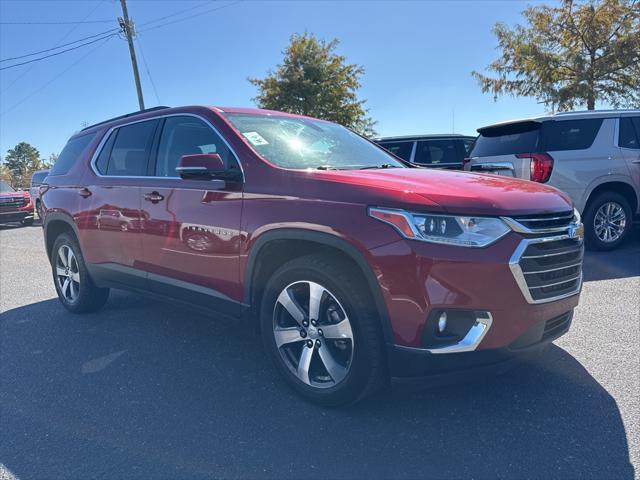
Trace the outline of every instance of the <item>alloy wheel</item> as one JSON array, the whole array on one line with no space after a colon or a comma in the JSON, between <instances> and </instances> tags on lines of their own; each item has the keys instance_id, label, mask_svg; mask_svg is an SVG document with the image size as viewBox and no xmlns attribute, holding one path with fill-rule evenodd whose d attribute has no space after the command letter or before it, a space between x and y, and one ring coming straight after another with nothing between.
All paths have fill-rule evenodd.
<instances>
[{"instance_id":1,"label":"alloy wheel","mask_svg":"<svg viewBox=\"0 0 640 480\"><path fill-rule=\"evenodd\" d=\"M345 310L334 294L320 284L309 281L297 281L284 288L277 298L273 314L273 333L277 349L282 359L291 372L300 380L306 384L318 388L330 388L340 383L347 375L352 364L354 348L354 337L350 322Z\"/></svg>"},{"instance_id":2,"label":"alloy wheel","mask_svg":"<svg viewBox=\"0 0 640 480\"><path fill-rule=\"evenodd\" d=\"M615 202L606 202L598 209L594 217L594 231L599 240L605 243L617 242L624 233L626 225L626 214L623 207L619 204Z\"/></svg>"},{"instance_id":3,"label":"alloy wheel","mask_svg":"<svg viewBox=\"0 0 640 480\"><path fill-rule=\"evenodd\" d=\"M77 259L72 249L67 245L62 245L58 250L56 258L56 281L62 296L68 301L72 303L76 301L79 295L80 289L80 274Z\"/></svg>"}]
</instances>

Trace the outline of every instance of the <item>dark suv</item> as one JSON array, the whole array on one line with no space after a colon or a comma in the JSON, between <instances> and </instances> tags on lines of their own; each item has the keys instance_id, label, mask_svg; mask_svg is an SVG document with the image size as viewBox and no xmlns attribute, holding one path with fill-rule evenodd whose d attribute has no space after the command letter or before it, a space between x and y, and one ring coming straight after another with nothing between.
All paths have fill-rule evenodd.
<instances>
[{"instance_id":1,"label":"dark suv","mask_svg":"<svg viewBox=\"0 0 640 480\"><path fill-rule=\"evenodd\" d=\"M525 181L478 174L413 168L346 128L325 121L272 111L233 108L163 107L118 118L84 129L70 139L41 189L45 243L59 300L71 312L89 312L105 305L110 287L148 292L189 305L201 305L258 323L266 350L287 382L299 393L322 404L338 404L358 400L384 384L390 377L397 382L429 381L442 373L473 373L490 367L507 367L515 357L537 350L568 330L582 284L582 226L568 198L553 188Z\"/></svg>"},{"instance_id":2,"label":"dark suv","mask_svg":"<svg viewBox=\"0 0 640 480\"><path fill-rule=\"evenodd\" d=\"M397 137L380 137L373 141L398 157L411 163L424 167L463 170L463 160L468 156L476 137L453 134L437 134L435 135L401 136Z\"/></svg>"}]
</instances>

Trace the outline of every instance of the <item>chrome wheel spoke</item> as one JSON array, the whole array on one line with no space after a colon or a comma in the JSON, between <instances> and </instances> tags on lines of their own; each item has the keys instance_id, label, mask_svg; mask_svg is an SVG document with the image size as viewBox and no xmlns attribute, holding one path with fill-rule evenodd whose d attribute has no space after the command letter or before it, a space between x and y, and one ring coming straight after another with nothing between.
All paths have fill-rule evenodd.
<instances>
[{"instance_id":1,"label":"chrome wheel spoke","mask_svg":"<svg viewBox=\"0 0 640 480\"><path fill-rule=\"evenodd\" d=\"M347 368L339 364L335 359L327 346L323 346L318 349L319 356L325 368L335 383L339 383L346 375L347 371Z\"/></svg>"},{"instance_id":2,"label":"chrome wheel spoke","mask_svg":"<svg viewBox=\"0 0 640 480\"><path fill-rule=\"evenodd\" d=\"M309 318L315 320L319 319L320 311L320 307L323 295L325 291L324 287L318 284L313 282L309 282Z\"/></svg>"},{"instance_id":3,"label":"chrome wheel spoke","mask_svg":"<svg viewBox=\"0 0 640 480\"><path fill-rule=\"evenodd\" d=\"M297 375L301 380L307 384L311 384L309 375L309 371L314 350L313 348L303 347L298 364L297 369Z\"/></svg>"},{"instance_id":4,"label":"chrome wheel spoke","mask_svg":"<svg viewBox=\"0 0 640 480\"><path fill-rule=\"evenodd\" d=\"M301 337L299 328L296 327L282 328L279 327L274 330L274 334L277 347L279 348L285 345L303 341L305 339Z\"/></svg>"},{"instance_id":5,"label":"chrome wheel spoke","mask_svg":"<svg viewBox=\"0 0 640 480\"><path fill-rule=\"evenodd\" d=\"M67 247L67 265L71 270L73 262L75 259L74 255L71 249L72 248Z\"/></svg>"},{"instance_id":6,"label":"chrome wheel spoke","mask_svg":"<svg viewBox=\"0 0 640 480\"><path fill-rule=\"evenodd\" d=\"M59 249L58 255L61 262L64 267L68 267L68 264L67 255L64 250L65 250L66 247L64 246Z\"/></svg>"},{"instance_id":7,"label":"chrome wheel spoke","mask_svg":"<svg viewBox=\"0 0 640 480\"><path fill-rule=\"evenodd\" d=\"M59 266L56 266L56 274L61 277L66 277L66 270L63 268Z\"/></svg>"},{"instance_id":8,"label":"chrome wheel spoke","mask_svg":"<svg viewBox=\"0 0 640 480\"><path fill-rule=\"evenodd\" d=\"M80 277L79 272L69 272L71 273L71 277L73 281L79 284L80 282Z\"/></svg>"},{"instance_id":9,"label":"chrome wheel spoke","mask_svg":"<svg viewBox=\"0 0 640 480\"><path fill-rule=\"evenodd\" d=\"M303 310L294 298L292 298L291 294L289 289L284 289L280 294L277 300L277 302L283 306L287 311L295 320L297 323L302 324L305 317L305 314Z\"/></svg>"},{"instance_id":10,"label":"chrome wheel spoke","mask_svg":"<svg viewBox=\"0 0 640 480\"><path fill-rule=\"evenodd\" d=\"M68 277L64 280L62 287L62 292L65 297L69 297L68 291L70 287L70 281Z\"/></svg>"},{"instance_id":11,"label":"chrome wheel spoke","mask_svg":"<svg viewBox=\"0 0 640 480\"><path fill-rule=\"evenodd\" d=\"M78 291L77 288L76 284L73 280L69 280L70 292L70 296L73 301L77 296Z\"/></svg>"},{"instance_id":12,"label":"chrome wheel spoke","mask_svg":"<svg viewBox=\"0 0 640 480\"><path fill-rule=\"evenodd\" d=\"M328 339L353 339L353 334L349 320L346 318L339 323L327 325L322 325L321 328L323 332L323 336Z\"/></svg>"}]
</instances>

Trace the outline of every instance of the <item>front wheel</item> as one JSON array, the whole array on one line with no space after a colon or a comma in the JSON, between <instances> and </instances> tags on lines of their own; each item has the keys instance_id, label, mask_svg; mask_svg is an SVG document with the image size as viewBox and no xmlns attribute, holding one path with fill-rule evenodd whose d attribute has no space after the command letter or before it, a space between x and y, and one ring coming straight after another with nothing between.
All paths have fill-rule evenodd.
<instances>
[{"instance_id":1,"label":"front wheel","mask_svg":"<svg viewBox=\"0 0 640 480\"><path fill-rule=\"evenodd\" d=\"M24 226L32 226L34 222L34 220L33 218L29 218L21 221L21 224Z\"/></svg>"},{"instance_id":2,"label":"front wheel","mask_svg":"<svg viewBox=\"0 0 640 480\"><path fill-rule=\"evenodd\" d=\"M378 316L368 290L362 281L327 255L312 255L290 261L281 267L268 281L262 301L260 320L263 340L265 348L272 358L277 368L291 387L306 398L323 405L336 405L350 403L360 400L381 386L384 378L384 351Z\"/></svg>"},{"instance_id":3,"label":"front wheel","mask_svg":"<svg viewBox=\"0 0 640 480\"><path fill-rule=\"evenodd\" d=\"M588 247L599 250L611 250L616 248L623 242L631 228L632 220L632 213L628 202L624 197L614 192L604 192L592 200L585 211L584 218L586 230L586 242Z\"/></svg>"},{"instance_id":4,"label":"front wheel","mask_svg":"<svg viewBox=\"0 0 640 480\"><path fill-rule=\"evenodd\" d=\"M95 311L103 307L109 297L109 289L97 288L90 277L77 240L68 233L63 233L55 240L51 255L51 263L55 287L60 301L65 308L74 313L85 313Z\"/></svg>"}]
</instances>

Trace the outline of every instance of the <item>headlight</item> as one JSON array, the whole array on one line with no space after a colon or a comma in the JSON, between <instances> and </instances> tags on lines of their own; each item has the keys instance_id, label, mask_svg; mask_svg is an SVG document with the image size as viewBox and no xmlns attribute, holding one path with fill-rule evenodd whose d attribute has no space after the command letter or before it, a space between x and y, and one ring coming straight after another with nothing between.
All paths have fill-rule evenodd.
<instances>
[{"instance_id":1,"label":"headlight","mask_svg":"<svg viewBox=\"0 0 640 480\"><path fill-rule=\"evenodd\" d=\"M509 232L510 228L499 218L412 213L402 210L375 208L369 208L369 215L396 228L405 238L424 241L432 243L445 244L468 247L484 247L498 240Z\"/></svg>"}]
</instances>

